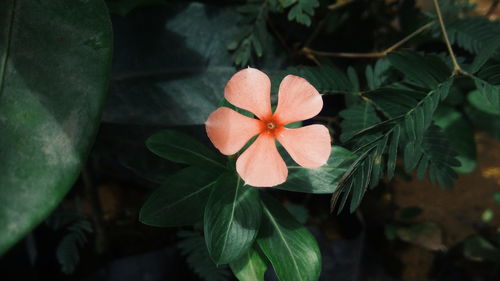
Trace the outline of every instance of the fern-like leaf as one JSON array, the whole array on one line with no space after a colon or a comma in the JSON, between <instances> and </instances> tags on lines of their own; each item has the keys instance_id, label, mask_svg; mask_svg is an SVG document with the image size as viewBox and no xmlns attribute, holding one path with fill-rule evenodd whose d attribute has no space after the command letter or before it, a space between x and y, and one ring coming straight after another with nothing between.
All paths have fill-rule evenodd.
<instances>
[{"instance_id":1,"label":"fern-like leaf","mask_svg":"<svg viewBox=\"0 0 500 281\"><path fill-rule=\"evenodd\" d=\"M80 260L79 249L84 246L87 242L87 235L93 231L90 222L86 220L80 220L71 224L67 229L67 233L62 239L58 245L56 251L56 255L57 259L61 266L61 271L67 274L73 273Z\"/></svg>"},{"instance_id":2,"label":"fern-like leaf","mask_svg":"<svg viewBox=\"0 0 500 281\"><path fill-rule=\"evenodd\" d=\"M215 263L211 259L207 250L204 237L199 232L189 231L179 231L177 234L181 240L177 245L181 252L186 258L188 264L199 277L206 281L226 281L230 279L231 274L227 266L221 266L217 267Z\"/></svg>"},{"instance_id":3,"label":"fern-like leaf","mask_svg":"<svg viewBox=\"0 0 500 281\"><path fill-rule=\"evenodd\" d=\"M351 213L358 207L364 194L368 187L376 186L383 175L384 166L387 167L388 178L392 178L396 164L397 148L404 149L404 158L407 167L413 169L422 161L422 169L425 171L429 165L433 165L429 173L431 180L436 181L448 187L450 182L453 183L454 178L447 167L459 161L430 161L436 159L442 159L437 156L428 154L436 151L428 148L433 148L432 138L425 138L430 143L424 143L423 139L431 124L432 116L438 105L447 95L453 82L451 78L436 86L435 90L431 90L428 94L408 108L404 114L379 123L360 131L351 138L355 139L364 135L372 135L373 137L355 150L355 154L359 155L341 179L332 200L332 204L336 204L337 198L342 197L341 203L338 210L340 212L346 203L349 195L351 199L350 208ZM426 159L422 158L426 151ZM386 154L387 160L383 161Z\"/></svg>"}]
</instances>

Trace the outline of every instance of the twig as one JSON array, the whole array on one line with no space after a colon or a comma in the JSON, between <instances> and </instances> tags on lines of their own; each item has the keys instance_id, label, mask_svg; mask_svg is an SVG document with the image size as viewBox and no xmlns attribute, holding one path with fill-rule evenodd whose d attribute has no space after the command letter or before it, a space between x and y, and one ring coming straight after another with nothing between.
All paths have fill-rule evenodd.
<instances>
[{"instance_id":1,"label":"twig","mask_svg":"<svg viewBox=\"0 0 500 281\"><path fill-rule=\"evenodd\" d=\"M487 17L489 17L494 13L500 2L500 0L494 0L491 5L487 11L485 15Z\"/></svg>"},{"instance_id":2,"label":"twig","mask_svg":"<svg viewBox=\"0 0 500 281\"><path fill-rule=\"evenodd\" d=\"M438 2L438 0L433 0L433 1L438 19L445 42L446 45L453 64L453 75L462 73L464 72L461 68L458 63L455 55L450 43L444 22L442 16L440 8Z\"/></svg>"},{"instance_id":3,"label":"twig","mask_svg":"<svg viewBox=\"0 0 500 281\"><path fill-rule=\"evenodd\" d=\"M353 2L355 0L339 0L334 4L332 4L328 6L329 11L330 10L334 10L342 7Z\"/></svg>"},{"instance_id":4,"label":"twig","mask_svg":"<svg viewBox=\"0 0 500 281\"><path fill-rule=\"evenodd\" d=\"M302 48L302 52L307 55L310 54L320 56L332 57L353 58L380 58L385 56L389 53L393 51L401 46L413 38L426 30L432 26L435 22L429 22L402 39L391 46L382 51L367 53L356 53L334 52L325 52L321 51L313 50L307 47Z\"/></svg>"}]
</instances>

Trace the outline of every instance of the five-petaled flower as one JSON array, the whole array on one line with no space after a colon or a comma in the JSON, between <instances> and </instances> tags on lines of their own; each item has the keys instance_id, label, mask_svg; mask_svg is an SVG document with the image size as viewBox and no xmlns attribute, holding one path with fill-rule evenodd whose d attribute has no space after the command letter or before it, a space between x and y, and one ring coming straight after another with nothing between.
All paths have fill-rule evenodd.
<instances>
[{"instance_id":1,"label":"five-petaled flower","mask_svg":"<svg viewBox=\"0 0 500 281\"><path fill-rule=\"evenodd\" d=\"M258 119L247 117L227 107L220 107L211 114L205 124L208 136L214 145L222 154L229 155L235 154L253 137L258 135L255 141L238 158L236 164L237 171L246 184L258 187L269 187L278 185L286 181L288 173L287 166L276 148L275 138L279 141L296 163L305 168L317 168L326 164L331 152L331 139L328 129L322 125L311 125L295 129L286 128L285 125L314 117L321 111L323 104L322 97L314 87L303 78L291 75L286 76L282 81L279 88L277 109L272 113L270 94L271 82L266 74L256 69L248 68L238 72L230 79L225 88L224 93L226 100L235 106L249 111L255 115Z\"/></svg>"}]
</instances>

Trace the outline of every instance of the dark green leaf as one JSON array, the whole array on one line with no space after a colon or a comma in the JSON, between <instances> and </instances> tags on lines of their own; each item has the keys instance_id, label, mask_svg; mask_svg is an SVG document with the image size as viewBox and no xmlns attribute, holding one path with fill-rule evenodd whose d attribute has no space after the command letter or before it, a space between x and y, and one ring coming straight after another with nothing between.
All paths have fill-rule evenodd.
<instances>
[{"instance_id":1,"label":"dark green leaf","mask_svg":"<svg viewBox=\"0 0 500 281\"><path fill-rule=\"evenodd\" d=\"M418 53L409 51L398 51L396 52L391 52L388 56L389 61L393 66L404 74L408 80L415 83L424 88L431 89L435 89L439 84L443 82L451 75L451 71L445 63L439 57L431 55L422 55Z\"/></svg>"},{"instance_id":2,"label":"dark green leaf","mask_svg":"<svg viewBox=\"0 0 500 281\"><path fill-rule=\"evenodd\" d=\"M203 280L208 281L225 281L232 280L230 272L226 266L216 265L211 259L205 244L205 240L201 233L192 231L179 231L177 234L180 239L176 246L181 250L182 255L186 256L187 263L192 270Z\"/></svg>"},{"instance_id":3,"label":"dark green leaf","mask_svg":"<svg viewBox=\"0 0 500 281\"><path fill-rule=\"evenodd\" d=\"M475 235L468 238L464 241L463 250L465 257L473 260L477 260L481 261L484 260L497 263L500 262L500 250L487 240L481 236Z\"/></svg>"},{"instance_id":4,"label":"dark green leaf","mask_svg":"<svg viewBox=\"0 0 500 281\"><path fill-rule=\"evenodd\" d=\"M355 156L348 150L339 146L333 146L331 155L326 165L316 169L308 169L298 166L288 166L289 170L289 175L285 183L276 187L277 188L290 191L309 193L333 193L340 179Z\"/></svg>"},{"instance_id":5,"label":"dark green leaf","mask_svg":"<svg viewBox=\"0 0 500 281\"><path fill-rule=\"evenodd\" d=\"M489 102L484 95L483 96L479 90L475 90L471 92L470 92L468 96L467 97L468 102L474 106L477 109L489 114L496 115L500 115L500 107L496 107Z\"/></svg>"},{"instance_id":6,"label":"dark green leaf","mask_svg":"<svg viewBox=\"0 0 500 281\"><path fill-rule=\"evenodd\" d=\"M101 0L73 1L58 0L48 1L25 1L1 0L0 5L0 145L0 255L37 225L54 209L76 180L91 147L99 124L109 76L112 48L112 31L105 4Z\"/></svg>"},{"instance_id":7,"label":"dark green leaf","mask_svg":"<svg viewBox=\"0 0 500 281\"><path fill-rule=\"evenodd\" d=\"M174 162L195 165L204 164L221 168L225 168L223 164L221 164L219 157L199 141L188 135L174 130L162 130L149 137L146 142L147 148L159 156Z\"/></svg>"},{"instance_id":8,"label":"dark green leaf","mask_svg":"<svg viewBox=\"0 0 500 281\"><path fill-rule=\"evenodd\" d=\"M243 255L252 245L256 237L260 225L261 217L260 199L257 189L250 186L246 186L238 175L232 172L228 172L218 179L211 193L205 208L204 221L204 230L206 243L211 257L216 264L225 264L233 261Z\"/></svg>"},{"instance_id":9,"label":"dark green leaf","mask_svg":"<svg viewBox=\"0 0 500 281\"><path fill-rule=\"evenodd\" d=\"M484 17L467 17L457 19L446 24L448 35L452 44L456 44L470 52L478 54L485 44L500 35L500 24L496 21L492 21ZM442 36L439 32L440 39Z\"/></svg>"},{"instance_id":10,"label":"dark green leaf","mask_svg":"<svg viewBox=\"0 0 500 281\"><path fill-rule=\"evenodd\" d=\"M162 227L191 225L202 220L206 201L217 179L220 174L206 167L197 167L193 166L184 169L169 177L160 187L155 190L144 204L140 212L139 218L142 223L149 225Z\"/></svg>"},{"instance_id":11,"label":"dark green leaf","mask_svg":"<svg viewBox=\"0 0 500 281\"><path fill-rule=\"evenodd\" d=\"M487 41L478 53L470 67L470 72L475 73L480 70L483 65L491 58L496 54L497 54L497 51L500 47L500 37Z\"/></svg>"},{"instance_id":12,"label":"dark green leaf","mask_svg":"<svg viewBox=\"0 0 500 281\"><path fill-rule=\"evenodd\" d=\"M369 127L374 125L380 122L380 118L376 114L375 110L371 104L367 102L363 102L352 106L340 112L339 116L340 115L343 119L341 123L342 133L339 139L343 142L345 142L354 136L358 132ZM362 138L360 141L358 138L357 142L362 142Z\"/></svg>"},{"instance_id":13,"label":"dark green leaf","mask_svg":"<svg viewBox=\"0 0 500 281\"><path fill-rule=\"evenodd\" d=\"M240 281L264 281L264 275L267 269L267 265L264 257L257 248L251 247L246 253L239 258L230 263L229 265L234 274L238 279Z\"/></svg>"},{"instance_id":14,"label":"dark green leaf","mask_svg":"<svg viewBox=\"0 0 500 281\"><path fill-rule=\"evenodd\" d=\"M444 106L439 107L434 116L434 120L437 125L442 128L448 139L452 147L458 154L456 159L460 162L460 166L454 168L455 171L459 173L469 173L473 171L477 165L476 154L476 145L472 128L463 115L459 112L450 107Z\"/></svg>"},{"instance_id":15,"label":"dark green leaf","mask_svg":"<svg viewBox=\"0 0 500 281\"><path fill-rule=\"evenodd\" d=\"M321 270L321 255L316 240L307 229L300 225L280 203L268 195L263 193L263 212L263 219L257 242L265 255L271 263L280 281L317 281Z\"/></svg>"}]
</instances>

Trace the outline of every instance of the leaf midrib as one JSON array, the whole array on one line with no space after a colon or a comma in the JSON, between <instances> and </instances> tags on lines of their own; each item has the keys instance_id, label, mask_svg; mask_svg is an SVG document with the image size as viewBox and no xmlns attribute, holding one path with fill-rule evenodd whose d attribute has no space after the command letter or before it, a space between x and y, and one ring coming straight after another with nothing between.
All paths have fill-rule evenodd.
<instances>
[{"instance_id":1,"label":"leaf midrib","mask_svg":"<svg viewBox=\"0 0 500 281\"><path fill-rule=\"evenodd\" d=\"M181 146L179 146L172 144L167 144L177 149L183 150L184 151L189 152L206 160L220 167L225 168L226 168L225 166L218 162L200 153L196 152L192 150L190 150Z\"/></svg>"},{"instance_id":2,"label":"leaf midrib","mask_svg":"<svg viewBox=\"0 0 500 281\"><path fill-rule=\"evenodd\" d=\"M231 213L228 225L226 229L226 232L224 236L224 239L221 251L221 256L224 252L227 244L227 240L229 235L229 231L233 222L236 205L236 203L239 191L241 178L238 176L237 184L235 190L235 194L233 200L233 202L231 208Z\"/></svg>"},{"instance_id":3,"label":"leaf midrib","mask_svg":"<svg viewBox=\"0 0 500 281\"><path fill-rule=\"evenodd\" d=\"M153 213L153 216L156 216L161 214L164 210L176 205L180 203L179 202L186 200L191 197L205 190L211 186L215 184L216 181L213 181L208 184L202 187L194 192L187 195L177 200L172 203L167 205L162 208L157 209L157 211Z\"/></svg>"},{"instance_id":4,"label":"leaf midrib","mask_svg":"<svg viewBox=\"0 0 500 281\"><path fill-rule=\"evenodd\" d=\"M297 274L300 278L300 280L304 280L301 275L300 272L299 268L292 251L285 238L279 226L266 206L263 207L265 208L263 208L270 221L273 225L277 231L285 246L289 253L292 258L291 259L293 262L295 270L296 270Z\"/></svg>"},{"instance_id":5,"label":"leaf midrib","mask_svg":"<svg viewBox=\"0 0 500 281\"><path fill-rule=\"evenodd\" d=\"M0 97L3 92L4 85L5 81L6 71L7 61L9 56L10 50L11 40L14 22L15 14L15 10L17 1L13 0L11 17L9 21L8 20L9 24L7 35L6 45L5 56L1 59L0 64Z\"/></svg>"}]
</instances>

